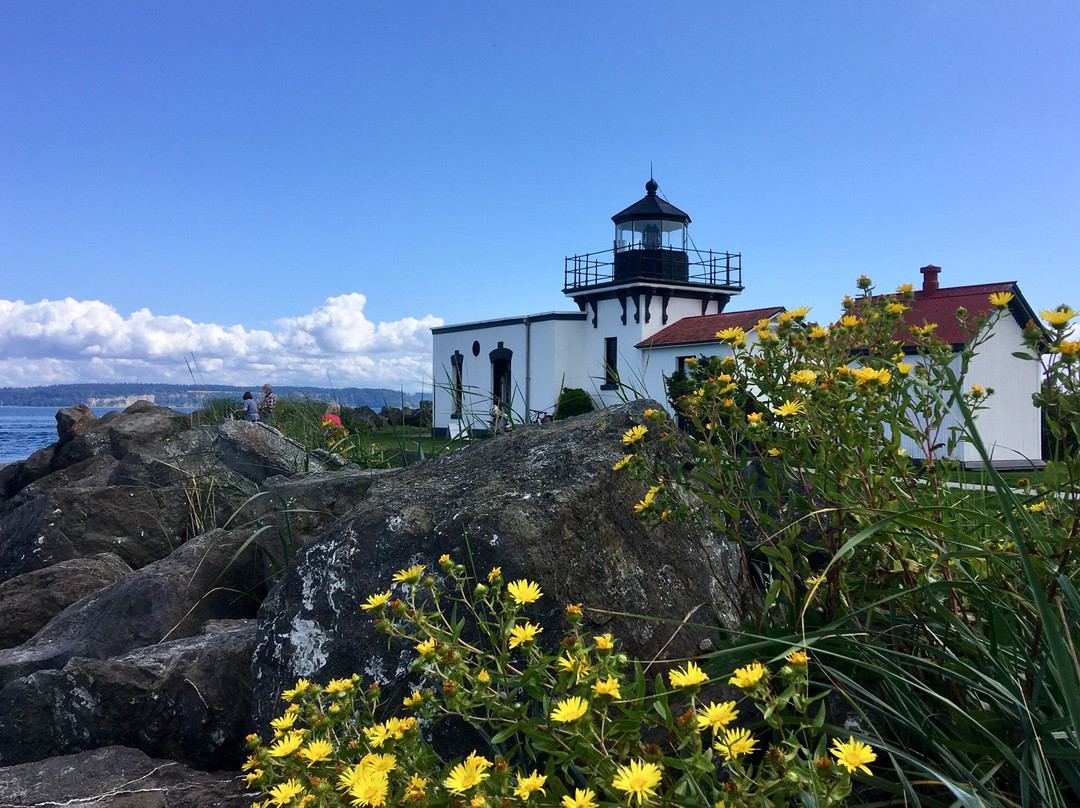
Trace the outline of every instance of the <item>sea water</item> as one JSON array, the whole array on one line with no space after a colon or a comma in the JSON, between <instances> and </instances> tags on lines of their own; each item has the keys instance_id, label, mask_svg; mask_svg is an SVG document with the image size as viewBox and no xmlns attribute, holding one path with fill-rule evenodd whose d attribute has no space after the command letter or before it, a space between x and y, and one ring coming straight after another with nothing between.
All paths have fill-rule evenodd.
<instances>
[{"instance_id":1,"label":"sea water","mask_svg":"<svg viewBox=\"0 0 1080 808\"><path fill-rule=\"evenodd\" d=\"M34 452L55 443L58 438L56 418L58 407L0 407L0 465L25 459Z\"/></svg>"}]
</instances>

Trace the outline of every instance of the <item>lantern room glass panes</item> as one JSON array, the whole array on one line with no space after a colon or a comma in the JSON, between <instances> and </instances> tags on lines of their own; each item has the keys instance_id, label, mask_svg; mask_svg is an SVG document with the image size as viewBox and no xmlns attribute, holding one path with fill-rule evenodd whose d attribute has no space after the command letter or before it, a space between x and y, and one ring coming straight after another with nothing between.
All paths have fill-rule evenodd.
<instances>
[{"instance_id":1,"label":"lantern room glass panes","mask_svg":"<svg viewBox=\"0 0 1080 808\"><path fill-rule=\"evenodd\" d=\"M682 222L646 219L626 222L616 225L615 244L616 251L628 249L670 249L686 251L686 227Z\"/></svg>"}]
</instances>

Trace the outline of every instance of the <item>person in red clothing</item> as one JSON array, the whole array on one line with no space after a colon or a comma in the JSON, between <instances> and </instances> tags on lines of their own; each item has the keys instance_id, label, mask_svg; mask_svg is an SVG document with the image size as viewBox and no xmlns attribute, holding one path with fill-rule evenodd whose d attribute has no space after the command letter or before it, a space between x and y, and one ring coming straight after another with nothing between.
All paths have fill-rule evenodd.
<instances>
[{"instance_id":1,"label":"person in red clothing","mask_svg":"<svg viewBox=\"0 0 1080 808\"><path fill-rule=\"evenodd\" d=\"M342 426L342 422L340 416L340 405L336 402L332 402L328 405L322 421L323 425L327 425L327 422L336 426Z\"/></svg>"}]
</instances>

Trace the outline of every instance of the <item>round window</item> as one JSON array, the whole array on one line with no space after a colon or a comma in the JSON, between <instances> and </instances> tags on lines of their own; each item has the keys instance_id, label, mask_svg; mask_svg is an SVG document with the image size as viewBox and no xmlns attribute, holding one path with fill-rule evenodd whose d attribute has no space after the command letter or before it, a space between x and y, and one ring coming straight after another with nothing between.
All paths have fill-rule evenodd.
<instances>
[{"instance_id":1,"label":"round window","mask_svg":"<svg viewBox=\"0 0 1080 808\"><path fill-rule=\"evenodd\" d=\"M472 353L474 357L478 357L480 352L480 345L479 341L474 341L472 345Z\"/></svg>"}]
</instances>

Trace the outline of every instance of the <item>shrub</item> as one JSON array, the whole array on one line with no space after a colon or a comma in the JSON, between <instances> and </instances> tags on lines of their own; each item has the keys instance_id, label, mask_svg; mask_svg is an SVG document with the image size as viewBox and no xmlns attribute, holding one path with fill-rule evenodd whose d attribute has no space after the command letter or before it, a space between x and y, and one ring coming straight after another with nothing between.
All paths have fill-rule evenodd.
<instances>
[{"instance_id":1,"label":"shrub","mask_svg":"<svg viewBox=\"0 0 1080 808\"><path fill-rule=\"evenodd\" d=\"M1008 305L1010 295L992 295L985 315L956 314L970 337L958 356L935 336L933 323L913 330L915 355L900 353L896 339L911 291L903 287L894 295L874 296L870 279L859 278L859 296L845 299L843 318L828 328L806 322L807 308L758 322L756 345L738 328L719 333L728 354L692 362L675 403L692 428L680 435L664 413L653 410L622 439L632 452L617 464L651 485L636 509L647 519L699 520L741 545L744 585L757 593L748 607L749 626L713 662L735 660L797 644L812 650L820 675L810 686L841 694L869 730L865 737L891 756L890 777L874 784L900 799L932 805L1070 805L1080 797L1080 695L1075 648L1080 640L1080 599L1071 583L1077 571L1077 483L1080 460L1074 456L1049 463L1041 485L1014 493L988 465L984 488L959 487L951 455L961 440L971 441L989 464L973 418L991 392L964 384L966 367ZM1048 383L1036 398L1061 441L1077 435L1078 344L1067 339L1067 323L1077 314L1065 306L1041 314L1053 328L1029 327L1024 334L1033 362L1044 348ZM649 462L634 449L653 440L667 445L670 462ZM900 449L903 435L925 455L916 463Z\"/></svg>"},{"instance_id":2,"label":"shrub","mask_svg":"<svg viewBox=\"0 0 1080 808\"><path fill-rule=\"evenodd\" d=\"M582 607L566 606L567 632L553 654L540 650L541 627L528 619L528 608L543 596L539 586L525 579L506 583L497 567L479 584L464 577L464 567L444 556L439 563L448 592L421 565L400 571L393 578L403 591L373 594L363 606L390 637L415 647L414 670L425 683L404 698L405 715L384 701L381 689L354 676L321 686L302 680L282 695L290 706L273 723L274 739L267 744L251 735L247 782L268 796L260 805L391 805L468 806L524 804L576 808L632 802L669 806L787 805L799 802L825 807L840 805L850 791L853 772L868 773L877 753L849 736L834 738L831 750L822 729L825 714L821 695L809 695L809 656L797 648L772 665L754 662L721 678L742 693L742 703L706 701L700 696L710 677L691 660L648 683L641 664L630 664L612 636L581 633ZM421 733L421 727L450 718L466 722L488 743L464 758L445 762Z\"/></svg>"},{"instance_id":3,"label":"shrub","mask_svg":"<svg viewBox=\"0 0 1080 808\"><path fill-rule=\"evenodd\" d=\"M591 398L585 390L578 388L563 388L556 403L554 415L554 420L560 420L594 411L594 405Z\"/></svg>"}]
</instances>

